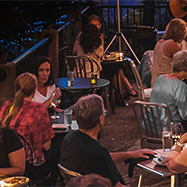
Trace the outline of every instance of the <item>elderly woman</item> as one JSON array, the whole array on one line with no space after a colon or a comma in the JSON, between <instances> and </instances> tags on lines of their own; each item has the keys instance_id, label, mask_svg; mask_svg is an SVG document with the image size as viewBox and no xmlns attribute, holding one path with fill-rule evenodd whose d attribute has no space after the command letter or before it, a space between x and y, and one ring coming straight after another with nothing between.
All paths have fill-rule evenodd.
<instances>
[{"instance_id":1,"label":"elderly woman","mask_svg":"<svg viewBox=\"0 0 187 187\"><path fill-rule=\"evenodd\" d=\"M164 74L159 76L156 80L153 86L153 89L150 98L150 102L163 103L164 103L169 107L171 114L171 120L174 122L181 122L183 123L187 118L187 86L182 80L187 78L187 50L183 50L176 53L173 58L172 62L172 66L173 72L169 74ZM187 127L184 126L185 130Z\"/></svg>"},{"instance_id":2,"label":"elderly woman","mask_svg":"<svg viewBox=\"0 0 187 187\"><path fill-rule=\"evenodd\" d=\"M154 54L152 70L152 78L151 82L152 86L157 77L162 74L172 73L171 63L172 61L173 55L180 50L180 43L185 39L187 31L186 28L186 22L185 22L181 19L176 18L172 20L171 20L167 26L164 34L162 39L158 41L154 49Z\"/></svg>"},{"instance_id":3,"label":"elderly woman","mask_svg":"<svg viewBox=\"0 0 187 187\"><path fill-rule=\"evenodd\" d=\"M2 124L1 119L0 121L0 164L0 178L3 177L17 175L23 175L25 170L25 152L21 141L18 136L14 130L3 127Z\"/></svg>"},{"instance_id":4,"label":"elderly woman","mask_svg":"<svg viewBox=\"0 0 187 187\"><path fill-rule=\"evenodd\" d=\"M15 84L16 93L14 99L6 101L0 108L0 117L3 121L3 126L16 130L20 134L24 137L28 144L25 144L26 152L26 176L32 179L37 179L46 176L50 171L51 173L50 163L48 163L46 159L43 150L49 150L51 146L51 140L54 136L54 134L49 117L47 109L41 104L31 101L35 93L36 88L37 84L37 80L35 75L28 73L23 73L17 77ZM28 143L30 146L29 148Z\"/></svg>"},{"instance_id":5,"label":"elderly woman","mask_svg":"<svg viewBox=\"0 0 187 187\"><path fill-rule=\"evenodd\" d=\"M41 56L37 58L36 59L34 63L33 72L36 76L38 81L37 86L37 88L34 96L32 100L36 102L41 103L47 108L50 106L52 100L59 98L61 96L61 92L59 88L55 88L54 79L53 80L52 69L52 64L51 59L45 56Z\"/></svg>"}]
</instances>

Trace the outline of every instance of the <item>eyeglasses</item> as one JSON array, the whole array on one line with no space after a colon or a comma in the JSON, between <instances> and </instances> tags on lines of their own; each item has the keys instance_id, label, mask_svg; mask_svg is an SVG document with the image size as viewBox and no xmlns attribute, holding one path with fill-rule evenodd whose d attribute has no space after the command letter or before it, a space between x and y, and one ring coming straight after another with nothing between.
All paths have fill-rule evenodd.
<instances>
[{"instance_id":1,"label":"eyeglasses","mask_svg":"<svg viewBox=\"0 0 187 187\"><path fill-rule=\"evenodd\" d=\"M103 111L104 116L106 116L108 111L106 110L108 109L104 109L104 113Z\"/></svg>"}]
</instances>

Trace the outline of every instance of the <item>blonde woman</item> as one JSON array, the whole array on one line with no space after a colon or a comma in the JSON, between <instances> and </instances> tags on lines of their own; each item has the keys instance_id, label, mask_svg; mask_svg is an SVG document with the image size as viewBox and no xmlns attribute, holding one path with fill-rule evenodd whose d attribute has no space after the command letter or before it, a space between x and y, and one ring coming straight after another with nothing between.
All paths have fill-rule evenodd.
<instances>
[{"instance_id":1,"label":"blonde woman","mask_svg":"<svg viewBox=\"0 0 187 187\"><path fill-rule=\"evenodd\" d=\"M172 69L171 64L173 56L175 53L181 50L180 47L180 43L185 39L187 31L186 28L186 22L185 22L181 19L176 18L172 20L171 20L167 26L164 34L162 39L158 41L154 49L154 54L152 70L152 78L151 82L152 86L156 79L159 75L164 74L172 73Z\"/></svg>"},{"instance_id":2,"label":"blonde woman","mask_svg":"<svg viewBox=\"0 0 187 187\"><path fill-rule=\"evenodd\" d=\"M37 84L37 80L35 75L28 73L24 73L18 76L16 80L15 85L16 92L13 101L9 100L4 103L0 109L0 117L3 121L3 126L16 130L20 134L24 137L30 146L30 148L27 144L25 145L26 151L26 174L29 178L36 179L42 177L46 175L50 172L49 169L51 169L47 163L44 156L43 150L49 150L51 144L51 140L54 136L54 134L50 121L47 109L41 104L31 101L35 93L36 88Z\"/></svg>"}]
</instances>

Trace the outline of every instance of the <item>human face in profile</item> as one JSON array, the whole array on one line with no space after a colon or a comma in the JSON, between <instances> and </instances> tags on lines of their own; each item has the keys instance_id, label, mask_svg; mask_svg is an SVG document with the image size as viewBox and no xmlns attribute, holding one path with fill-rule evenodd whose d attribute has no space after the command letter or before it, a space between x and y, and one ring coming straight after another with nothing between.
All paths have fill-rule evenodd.
<instances>
[{"instance_id":1,"label":"human face in profile","mask_svg":"<svg viewBox=\"0 0 187 187\"><path fill-rule=\"evenodd\" d=\"M48 80L49 76L51 72L50 65L48 62L45 62L41 64L38 69L38 84L45 84Z\"/></svg>"},{"instance_id":2,"label":"human face in profile","mask_svg":"<svg viewBox=\"0 0 187 187\"><path fill-rule=\"evenodd\" d=\"M100 31L101 25L101 23L97 20L92 20L91 19L90 24L95 24L93 25L97 26L97 27Z\"/></svg>"}]
</instances>

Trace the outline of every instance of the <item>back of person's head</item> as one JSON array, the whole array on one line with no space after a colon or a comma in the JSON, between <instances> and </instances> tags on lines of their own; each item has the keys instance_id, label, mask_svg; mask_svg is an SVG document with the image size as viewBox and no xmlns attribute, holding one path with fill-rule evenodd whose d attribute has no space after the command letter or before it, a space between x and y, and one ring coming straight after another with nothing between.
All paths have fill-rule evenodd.
<instances>
[{"instance_id":1,"label":"back of person's head","mask_svg":"<svg viewBox=\"0 0 187 187\"><path fill-rule=\"evenodd\" d=\"M66 187L76 186L83 187L108 187L112 186L112 184L110 180L110 179L105 178L97 174L90 174L88 175L84 175L76 177L71 178L66 185Z\"/></svg>"},{"instance_id":2,"label":"back of person's head","mask_svg":"<svg viewBox=\"0 0 187 187\"><path fill-rule=\"evenodd\" d=\"M99 17L96 15L93 14L89 16L89 22L91 22L93 20L98 20L96 21L100 22L101 25L101 21L100 17Z\"/></svg>"},{"instance_id":3,"label":"back of person's head","mask_svg":"<svg viewBox=\"0 0 187 187\"><path fill-rule=\"evenodd\" d=\"M173 73L174 72L178 72L183 71L187 72L187 50L183 50L178 52L174 55L172 62Z\"/></svg>"},{"instance_id":4,"label":"back of person's head","mask_svg":"<svg viewBox=\"0 0 187 187\"><path fill-rule=\"evenodd\" d=\"M81 46L85 54L90 53L92 53L100 47L102 43L101 34L99 30L96 25L92 24L89 24L85 26L80 36L80 40L79 43Z\"/></svg>"},{"instance_id":5,"label":"back of person's head","mask_svg":"<svg viewBox=\"0 0 187 187\"><path fill-rule=\"evenodd\" d=\"M163 39L168 40L168 39L172 39L176 42L179 42L180 43L185 39L187 31L186 28L187 30L186 26L186 22L181 19L175 18L171 20L166 27L165 34L164 32Z\"/></svg>"},{"instance_id":6,"label":"back of person's head","mask_svg":"<svg viewBox=\"0 0 187 187\"><path fill-rule=\"evenodd\" d=\"M89 23L92 24L96 25L99 30L101 27L101 20L98 16L94 15L90 15L92 16L89 16Z\"/></svg>"},{"instance_id":7,"label":"back of person's head","mask_svg":"<svg viewBox=\"0 0 187 187\"><path fill-rule=\"evenodd\" d=\"M20 75L16 78L15 85L15 87L16 91L14 99L12 106L13 106L12 110L11 110L3 122L4 127L5 126L8 126L12 118L14 118L17 114L20 109L23 105L24 99L26 97L30 97L31 95L35 96L34 95L36 88L37 84L37 80L35 75L30 73L24 73Z\"/></svg>"},{"instance_id":8,"label":"back of person's head","mask_svg":"<svg viewBox=\"0 0 187 187\"><path fill-rule=\"evenodd\" d=\"M40 56L36 58L33 65L32 71L36 76L38 79L38 70L41 64L46 63L44 62L48 62L50 65L50 74L48 80L45 84L44 86L46 86L50 85L54 83L54 79L52 73L52 62L50 58L46 56Z\"/></svg>"},{"instance_id":9,"label":"back of person's head","mask_svg":"<svg viewBox=\"0 0 187 187\"><path fill-rule=\"evenodd\" d=\"M103 100L99 95L93 94L91 94L80 98L75 105L75 114L77 122L79 126L79 128L86 130L93 129L100 121L100 116L104 113L104 109Z\"/></svg>"}]
</instances>

